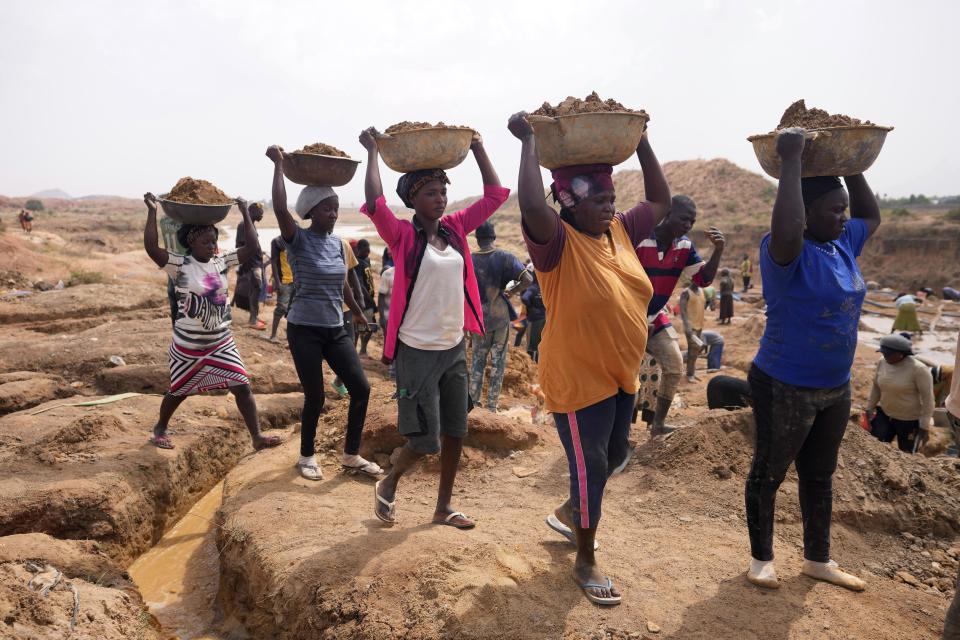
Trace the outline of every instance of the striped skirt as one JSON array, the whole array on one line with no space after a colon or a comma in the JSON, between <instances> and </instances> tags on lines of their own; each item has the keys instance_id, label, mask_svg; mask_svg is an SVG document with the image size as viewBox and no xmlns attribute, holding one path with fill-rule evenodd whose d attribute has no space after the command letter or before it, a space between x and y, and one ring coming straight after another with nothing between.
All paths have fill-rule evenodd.
<instances>
[{"instance_id":1,"label":"striped skirt","mask_svg":"<svg viewBox=\"0 0 960 640\"><path fill-rule=\"evenodd\" d=\"M176 396L186 396L213 390L249 384L249 379L232 335L208 349L191 349L172 343L169 352L170 380L170 394Z\"/></svg>"}]
</instances>

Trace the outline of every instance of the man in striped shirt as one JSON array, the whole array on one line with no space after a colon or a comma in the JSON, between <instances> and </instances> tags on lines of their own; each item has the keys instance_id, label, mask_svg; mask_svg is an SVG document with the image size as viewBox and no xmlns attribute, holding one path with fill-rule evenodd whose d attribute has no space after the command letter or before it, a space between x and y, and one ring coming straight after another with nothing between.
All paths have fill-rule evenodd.
<instances>
[{"instance_id":1,"label":"man in striped shirt","mask_svg":"<svg viewBox=\"0 0 960 640\"><path fill-rule=\"evenodd\" d=\"M690 197L679 195L672 198L670 212L651 234L636 247L637 254L653 286L653 295L648 307L648 339L646 351L660 364L661 374L653 419L650 424L651 436L665 435L675 429L665 426L666 417L682 374L683 363L676 332L671 325L665 308L681 276L685 276L701 287L709 285L716 275L724 245L724 235L713 226L706 233L715 248L708 262L703 262L688 235L696 220L696 205Z\"/></svg>"}]
</instances>

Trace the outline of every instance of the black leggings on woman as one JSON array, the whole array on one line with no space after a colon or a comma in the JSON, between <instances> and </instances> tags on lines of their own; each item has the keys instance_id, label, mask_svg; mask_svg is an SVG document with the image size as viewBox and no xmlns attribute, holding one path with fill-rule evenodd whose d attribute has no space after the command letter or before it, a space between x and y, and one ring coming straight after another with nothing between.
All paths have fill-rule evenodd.
<instances>
[{"instance_id":1,"label":"black leggings on woman","mask_svg":"<svg viewBox=\"0 0 960 640\"><path fill-rule=\"evenodd\" d=\"M343 327L328 328L288 323L287 332L288 343L304 393L304 403L301 420L301 456L308 457L315 454L314 443L318 421L325 401L322 363L325 359L330 367L348 389L350 398L344 451L348 454L358 454L369 400L370 388L351 338Z\"/></svg>"},{"instance_id":2,"label":"black leggings on woman","mask_svg":"<svg viewBox=\"0 0 960 640\"><path fill-rule=\"evenodd\" d=\"M754 365L749 372L748 380L750 384L756 428L756 447L745 491L747 521L753 558L762 561L773 560L773 525L776 493L791 463L795 462L799 483L799 496L804 532L804 558L816 562L829 562L831 516L832 512L832 476L836 467L839 448L850 416L851 399L849 382L831 389L816 389L789 385L769 376Z\"/></svg>"}]
</instances>

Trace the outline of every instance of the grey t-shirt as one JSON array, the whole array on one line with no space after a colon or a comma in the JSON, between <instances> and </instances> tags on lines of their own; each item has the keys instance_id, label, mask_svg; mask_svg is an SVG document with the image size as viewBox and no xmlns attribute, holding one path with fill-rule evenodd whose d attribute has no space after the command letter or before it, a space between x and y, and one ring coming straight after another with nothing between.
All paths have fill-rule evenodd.
<instances>
[{"instance_id":1,"label":"grey t-shirt","mask_svg":"<svg viewBox=\"0 0 960 640\"><path fill-rule=\"evenodd\" d=\"M288 322L295 324L322 327L337 327L343 325L343 287L346 275L346 267L343 254L343 244L340 238L333 234L320 234L298 227L291 242L284 241L288 254L288 261L292 269L295 288L295 297L288 315Z\"/></svg>"}]
</instances>

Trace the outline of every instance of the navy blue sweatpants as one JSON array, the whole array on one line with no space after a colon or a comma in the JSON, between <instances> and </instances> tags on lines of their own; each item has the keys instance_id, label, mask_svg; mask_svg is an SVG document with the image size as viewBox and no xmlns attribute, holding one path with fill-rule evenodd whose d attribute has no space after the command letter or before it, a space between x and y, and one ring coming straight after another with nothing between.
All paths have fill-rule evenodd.
<instances>
[{"instance_id":1,"label":"navy blue sweatpants","mask_svg":"<svg viewBox=\"0 0 960 640\"><path fill-rule=\"evenodd\" d=\"M626 459L629 446L628 438L635 400L635 395L618 390L618 394L572 413L553 413L559 435L565 450L570 471L570 496L574 523L583 529L596 527L600 519L602 497L607 479L613 470Z\"/></svg>"}]
</instances>

